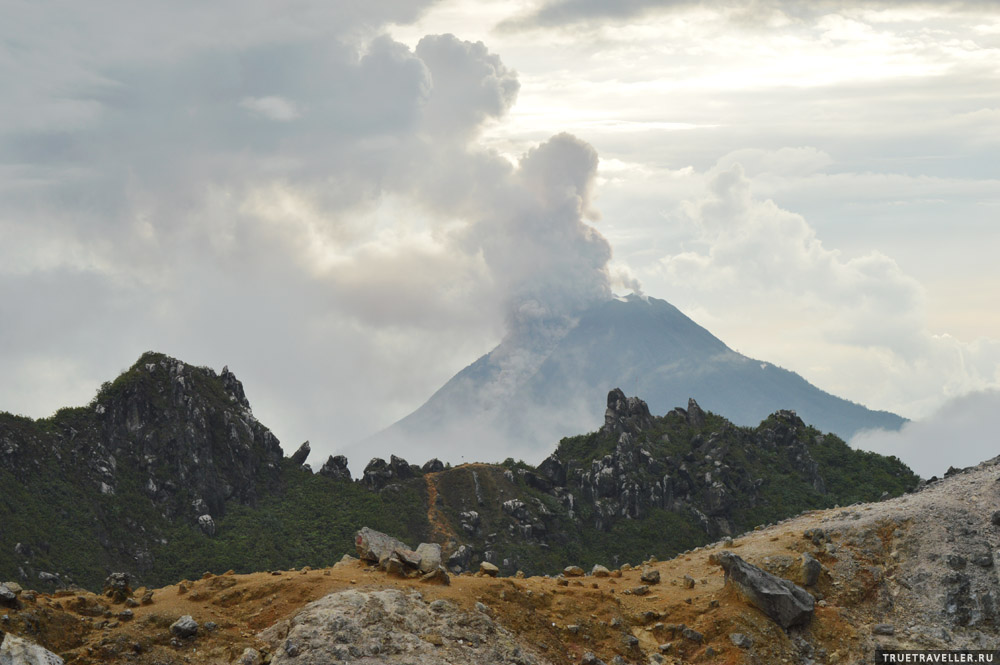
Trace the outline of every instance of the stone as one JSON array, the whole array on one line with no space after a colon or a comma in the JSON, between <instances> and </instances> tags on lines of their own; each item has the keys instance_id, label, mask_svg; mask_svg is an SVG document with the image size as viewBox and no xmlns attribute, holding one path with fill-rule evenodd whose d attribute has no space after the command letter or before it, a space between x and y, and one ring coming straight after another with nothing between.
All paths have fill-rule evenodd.
<instances>
[{"instance_id":1,"label":"stone","mask_svg":"<svg viewBox=\"0 0 1000 665\"><path fill-rule=\"evenodd\" d=\"M585 574L584 570L580 567L575 565L571 565L564 568L563 573L566 577L579 577Z\"/></svg>"},{"instance_id":2,"label":"stone","mask_svg":"<svg viewBox=\"0 0 1000 665\"><path fill-rule=\"evenodd\" d=\"M600 659L592 652L585 652L581 658L580 665L606 665L604 661Z\"/></svg>"},{"instance_id":3,"label":"stone","mask_svg":"<svg viewBox=\"0 0 1000 665\"><path fill-rule=\"evenodd\" d=\"M119 620L124 621L131 621L134 617L134 613L129 609L125 609L117 614Z\"/></svg>"},{"instance_id":4,"label":"stone","mask_svg":"<svg viewBox=\"0 0 1000 665\"><path fill-rule=\"evenodd\" d=\"M379 563L388 559L396 550L404 550L409 551L409 549L402 541L367 527L363 527L355 535L356 552L359 559L373 563Z\"/></svg>"},{"instance_id":5,"label":"stone","mask_svg":"<svg viewBox=\"0 0 1000 665\"><path fill-rule=\"evenodd\" d=\"M622 642L625 648L633 648L638 646L639 642L638 638L630 634L625 634L622 639Z\"/></svg>"},{"instance_id":6,"label":"stone","mask_svg":"<svg viewBox=\"0 0 1000 665\"><path fill-rule=\"evenodd\" d=\"M753 640L748 636L742 633L735 632L729 634L729 638L732 644L738 648L747 649L753 646Z\"/></svg>"},{"instance_id":7,"label":"stone","mask_svg":"<svg viewBox=\"0 0 1000 665\"><path fill-rule=\"evenodd\" d=\"M492 577L496 577L499 573L499 568L493 564L485 561L480 563L479 571L483 574Z\"/></svg>"},{"instance_id":8,"label":"stone","mask_svg":"<svg viewBox=\"0 0 1000 665\"><path fill-rule=\"evenodd\" d=\"M606 567L599 564L595 564L591 571L591 576L602 578L609 577L611 574L610 570Z\"/></svg>"},{"instance_id":9,"label":"stone","mask_svg":"<svg viewBox=\"0 0 1000 665\"><path fill-rule=\"evenodd\" d=\"M689 575L685 575L683 579L683 585L686 589L690 589L694 588L695 584L694 578Z\"/></svg>"},{"instance_id":10,"label":"stone","mask_svg":"<svg viewBox=\"0 0 1000 665\"><path fill-rule=\"evenodd\" d=\"M5 665L63 665L64 661L61 657L28 640L6 633L0 646L0 664Z\"/></svg>"},{"instance_id":11,"label":"stone","mask_svg":"<svg viewBox=\"0 0 1000 665\"><path fill-rule=\"evenodd\" d=\"M319 475L336 480L343 480L350 481L352 478L348 466L348 459L342 455L334 456L330 455L319 471Z\"/></svg>"},{"instance_id":12,"label":"stone","mask_svg":"<svg viewBox=\"0 0 1000 665\"><path fill-rule=\"evenodd\" d=\"M803 585L807 587L814 586L818 581L823 568L820 562L808 552L804 552L800 558L801 575L800 578Z\"/></svg>"},{"instance_id":13,"label":"stone","mask_svg":"<svg viewBox=\"0 0 1000 665\"><path fill-rule=\"evenodd\" d=\"M992 513L991 518L991 523L996 526L1000 526L1000 510L999 510Z\"/></svg>"},{"instance_id":14,"label":"stone","mask_svg":"<svg viewBox=\"0 0 1000 665\"><path fill-rule=\"evenodd\" d=\"M140 601L142 605L148 605L152 604L153 600L153 591L148 589L143 595Z\"/></svg>"},{"instance_id":15,"label":"stone","mask_svg":"<svg viewBox=\"0 0 1000 665\"><path fill-rule=\"evenodd\" d=\"M106 597L110 598L112 603L121 603L132 596L132 590L129 583L129 577L127 573L121 572L113 572L105 579L103 587L103 593Z\"/></svg>"},{"instance_id":16,"label":"stone","mask_svg":"<svg viewBox=\"0 0 1000 665\"><path fill-rule=\"evenodd\" d=\"M0 584L0 606L11 608L16 608L18 604L17 594L6 584Z\"/></svg>"},{"instance_id":17,"label":"stone","mask_svg":"<svg viewBox=\"0 0 1000 665\"><path fill-rule=\"evenodd\" d=\"M872 632L874 635L891 636L895 634L895 629L893 625L884 623L879 623L872 626Z\"/></svg>"},{"instance_id":18,"label":"stone","mask_svg":"<svg viewBox=\"0 0 1000 665\"><path fill-rule=\"evenodd\" d=\"M618 387L609 392L607 400L607 408L605 414L605 424L601 429L601 433L636 433L651 426L653 421L647 403L637 397L626 397L623 391Z\"/></svg>"},{"instance_id":19,"label":"stone","mask_svg":"<svg viewBox=\"0 0 1000 665\"><path fill-rule=\"evenodd\" d=\"M686 414L687 423L692 427L697 428L704 426L706 419L706 415L705 413L693 398L689 398Z\"/></svg>"},{"instance_id":20,"label":"stone","mask_svg":"<svg viewBox=\"0 0 1000 665\"><path fill-rule=\"evenodd\" d=\"M260 653L256 649L250 648L246 648L234 665L263 665L263 661Z\"/></svg>"},{"instance_id":21,"label":"stone","mask_svg":"<svg viewBox=\"0 0 1000 665\"><path fill-rule=\"evenodd\" d=\"M660 584L660 573L657 569L644 568L640 577L641 581L650 584Z\"/></svg>"},{"instance_id":22,"label":"stone","mask_svg":"<svg viewBox=\"0 0 1000 665\"><path fill-rule=\"evenodd\" d=\"M627 590L624 592L631 595L641 596L646 596L649 592L649 587L646 585L641 585Z\"/></svg>"},{"instance_id":23,"label":"stone","mask_svg":"<svg viewBox=\"0 0 1000 665\"><path fill-rule=\"evenodd\" d=\"M188 638L193 637L197 634L199 626L197 622L193 619L191 615L184 615L170 625L169 629L172 635L179 638Z\"/></svg>"},{"instance_id":24,"label":"stone","mask_svg":"<svg viewBox=\"0 0 1000 665\"><path fill-rule=\"evenodd\" d=\"M207 536L214 536L216 532L216 525L212 516L208 514L205 514L198 517L198 525L200 530Z\"/></svg>"},{"instance_id":25,"label":"stone","mask_svg":"<svg viewBox=\"0 0 1000 665\"><path fill-rule=\"evenodd\" d=\"M709 560L724 568L726 583L733 585L746 600L759 609L783 628L810 623L814 612L815 600L808 592L791 582L776 576L746 562L740 557L728 551L712 554Z\"/></svg>"},{"instance_id":26,"label":"stone","mask_svg":"<svg viewBox=\"0 0 1000 665\"><path fill-rule=\"evenodd\" d=\"M449 585L450 583L450 577L446 570L440 566L439 567L422 575L420 579L421 582L436 584Z\"/></svg>"},{"instance_id":27,"label":"stone","mask_svg":"<svg viewBox=\"0 0 1000 665\"><path fill-rule=\"evenodd\" d=\"M442 663L453 665L529 665L547 662L534 653L535 646L508 631L492 619L487 612L473 610L467 611L448 601L427 602L421 594L396 589L365 592L350 590L335 592L308 604L289 620L281 621L260 633L258 637L268 644L272 665L325 665L333 663L391 663L419 665L436 665ZM290 643L296 645L297 655L292 657L284 646Z\"/></svg>"},{"instance_id":28,"label":"stone","mask_svg":"<svg viewBox=\"0 0 1000 665\"><path fill-rule=\"evenodd\" d=\"M420 470L424 473L437 473L445 470L443 462L436 458L432 458L423 464Z\"/></svg>"},{"instance_id":29,"label":"stone","mask_svg":"<svg viewBox=\"0 0 1000 665\"><path fill-rule=\"evenodd\" d=\"M291 464L297 467L303 465L306 461L311 451L310 442L308 441L303 442L293 455L290 457Z\"/></svg>"},{"instance_id":30,"label":"stone","mask_svg":"<svg viewBox=\"0 0 1000 665\"><path fill-rule=\"evenodd\" d=\"M377 491L382 489L393 479L392 470L388 463L382 458L373 458L364 469L361 482L370 490Z\"/></svg>"},{"instance_id":31,"label":"stone","mask_svg":"<svg viewBox=\"0 0 1000 665\"><path fill-rule=\"evenodd\" d=\"M699 644L704 641L704 635L701 633L689 627L685 627L681 630L681 634L684 638Z\"/></svg>"},{"instance_id":32,"label":"stone","mask_svg":"<svg viewBox=\"0 0 1000 665\"><path fill-rule=\"evenodd\" d=\"M436 543L421 543L414 552L419 557L418 568L421 572L426 573L437 570L442 564L442 555L441 546Z\"/></svg>"}]
</instances>

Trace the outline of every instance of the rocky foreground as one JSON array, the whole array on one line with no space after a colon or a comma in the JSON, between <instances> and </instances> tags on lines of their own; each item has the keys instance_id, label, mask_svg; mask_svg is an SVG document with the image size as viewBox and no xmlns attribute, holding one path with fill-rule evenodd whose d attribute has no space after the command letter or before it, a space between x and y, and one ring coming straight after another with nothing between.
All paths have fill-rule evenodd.
<instances>
[{"instance_id":1,"label":"rocky foreground","mask_svg":"<svg viewBox=\"0 0 1000 665\"><path fill-rule=\"evenodd\" d=\"M263 572L248 575L212 574L159 589L129 589L127 580L111 579L105 595L68 590L43 595L10 583L0 587L0 630L8 634L0 651L1 662L53 662L56 654L69 664L267 663L487 663L529 665L580 663L872 663L874 648L995 648L1000 636L1000 584L996 567L1000 532L1000 457L947 477L899 499L808 513L659 562L650 560L609 570L595 562L578 562L558 577L495 577L496 569L486 564L477 574L449 575L404 546L391 556L360 552L381 562L348 559L330 568ZM30 660L35 644L50 652L34 651L51 660Z\"/></svg>"}]
</instances>

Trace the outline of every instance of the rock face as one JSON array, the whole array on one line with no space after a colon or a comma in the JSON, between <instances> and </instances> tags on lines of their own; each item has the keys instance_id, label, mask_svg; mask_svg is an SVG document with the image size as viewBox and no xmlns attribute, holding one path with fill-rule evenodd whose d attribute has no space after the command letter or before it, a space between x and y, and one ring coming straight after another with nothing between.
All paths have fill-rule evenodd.
<instances>
[{"instance_id":1,"label":"rock face","mask_svg":"<svg viewBox=\"0 0 1000 665\"><path fill-rule=\"evenodd\" d=\"M55 654L25 639L7 633L0 645L0 665L63 665L64 660Z\"/></svg>"},{"instance_id":2,"label":"rock face","mask_svg":"<svg viewBox=\"0 0 1000 665\"><path fill-rule=\"evenodd\" d=\"M633 434L649 427L652 422L652 417L646 403L637 397L626 397L622 389L616 388L608 393L604 425L601 431L608 433L617 433L628 432Z\"/></svg>"},{"instance_id":3,"label":"rock face","mask_svg":"<svg viewBox=\"0 0 1000 665\"><path fill-rule=\"evenodd\" d=\"M305 463L311 451L310 442L308 441L303 442L290 459L292 464L299 467Z\"/></svg>"},{"instance_id":4,"label":"rock face","mask_svg":"<svg viewBox=\"0 0 1000 665\"><path fill-rule=\"evenodd\" d=\"M261 633L261 637L272 645L272 665L323 665L346 661L392 665L437 665L441 663L457 665L544 665L548 662L535 654L533 649L520 641L481 611L465 612L446 600L426 603L419 594L405 594L397 589L365 593L354 591L334 593L308 605L291 620L282 622Z\"/></svg>"},{"instance_id":5,"label":"rock face","mask_svg":"<svg viewBox=\"0 0 1000 665\"><path fill-rule=\"evenodd\" d=\"M278 488L283 453L276 437L254 417L240 381L225 367L220 374L208 368L192 366L165 355L149 352L114 381L105 383L89 406L61 410L51 418L37 422L0 413L0 468L24 483L42 485L56 483L73 485L73 496L102 495L102 501L78 501L68 508L78 523L94 524L92 542L99 542L107 557L104 570L88 579L65 580L99 588L107 569L126 570L140 577L155 565L152 553L162 534L154 533L151 524L122 524L121 517L101 507L115 502L124 514L150 513L197 527L200 515L224 516L228 501L249 505ZM57 560L69 558L58 551L38 552L33 546L20 564L30 578L45 570L34 558ZM48 542L41 535L35 543Z\"/></svg>"},{"instance_id":6,"label":"rock face","mask_svg":"<svg viewBox=\"0 0 1000 665\"><path fill-rule=\"evenodd\" d=\"M342 455L330 456L321 468L319 474L323 476L338 480L343 480L350 481L352 477L348 468L348 459Z\"/></svg>"},{"instance_id":7,"label":"rock face","mask_svg":"<svg viewBox=\"0 0 1000 665\"><path fill-rule=\"evenodd\" d=\"M723 551L713 555L715 562L724 569L726 582L735 586L745 598L783 628L807 624L813 617L815 601L808 592L789 581L778 577L746 562L739 556L727 551Z\"/></svg>"}]
</instances>

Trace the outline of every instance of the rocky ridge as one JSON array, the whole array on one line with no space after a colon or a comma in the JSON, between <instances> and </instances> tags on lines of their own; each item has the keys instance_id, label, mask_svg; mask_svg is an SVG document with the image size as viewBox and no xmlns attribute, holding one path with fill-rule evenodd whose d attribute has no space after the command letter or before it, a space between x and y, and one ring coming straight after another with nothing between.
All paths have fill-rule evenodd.
<instances>
[{"instance_id":1,"label":"rocky ridge","mask_svg":"<svg viewBox=\"0 0 1000 665\"><path fill-rule=\"evenodd\" d=\"M921 491L886 501L814 511L693 549L667 561L631 559L635 565L572 567L557 577L494 577L488 572L454 575L449 585L430 584L353 559L328 568L240 575L211 573L161 589L137 589L123 601L79 591L49 595L14 586L16 597L0 630L51 650L71 665L134 663L141 665L264 663L482 662L551 665L720 662L731 663L873 663L875 648L993 649L1000 639L995 599L1000 591L994 560L1000 545L1000 458L927 485ZM753 597L777 585L796 598L802 612L792 616L772 602ZM196 627L182 638L171 627L185 617ZM141 594L150 602L129 601Z\"/></svg>"},{"instance_id":2,"label":"rocky ridge","mask_svg":"<svg viewBox=\"0 0 1000 665\"><path fill-rule=\"evenodd\" d=\"M329 564L353 549L353 532L363 523L413 542L438 543L447 573L475 570L484 560L506 574L560 571L566 558L585 556L614 562L627 547L662 557L806 509L875 498L884 490L896 495L917 482L900 462L852 451L842 442L808 427L793 412L778 411L756 428L742 428L704 410L693 400L663 416L653 416L645 402L615 389L608 394L604 426L597 432L565 439L537 468L510 460L502 464L470 464L452 468L435 459L418 467L397 456L369 461L360 480L353 480L345 456L330 456L315 475L308 462L312 447L307 441L286 459L276 438L255 419L241 382L225 367L220 373L149 352L116 380L105 384L89 406L58 411L52 418L36 421L0 413L0 510L7 528L0 528L0 574L48 589L79 583L95 589L110 571L126 571L134 583L164 582L217 565L247 572L257 567Z\"/></svg>"}]
</instances>

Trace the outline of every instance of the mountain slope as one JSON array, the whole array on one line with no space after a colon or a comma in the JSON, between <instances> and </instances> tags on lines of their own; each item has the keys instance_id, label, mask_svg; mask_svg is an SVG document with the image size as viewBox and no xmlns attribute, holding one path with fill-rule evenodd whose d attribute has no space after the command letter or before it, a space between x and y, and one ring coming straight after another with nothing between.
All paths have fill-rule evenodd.
<instances>
[{"instance_id":1,"label":"mountain slope","mask_svg":"<svg viewBox=\"0 0 1000 665\"><path fill-rule=\"evenodd\" d=\"M264 569L329 565L353 548L353 532L365 525L414 542L440 542L453 570L467 568L484 559L496 562L504 571L555 572L569 559L615 558L631 548L663 557L764 521L782 518L805 509L876 498L885 490L894 495L910 489L918 479L896 459L855 451L834 436L824 436L789 412L777 412L754 429L738 427L692 403L654 418L643 401L614 390L608 397L604 428L565 440L538 468L509 460L502 465L470 464L449 468L435 459L419 468L397 457L369 462L361 481L352 481L345 459L331 457L315 475L305 465L308 446L285 458L276 438L253 417L241 384L231 372L191 366L161 354L147 353L115 381L105 384L89 406L63 410L41 421L0 413L0 577L49 589L76 583L96 590L110 572L125 572L142 584L161 584L208 570L247 572Z\"/></svg>"},{"instance_id":2,"label":"mountain slope","mask_svg":"<svg viewBox=\"0 0 1000 665\"><path fill-rule=\"evenodd\" d=\"M422 406L370 440L398 450L407 445L435 443L453 455L460 455L471 439L484 448L495 448L504 455L539 460L550 442L570 432L592 429L600 423L599 405L607 391L618 385L643 396L654 412L664 412L692 397L709 410L722 414L738 425L754 425L776 410L794 410L809 423L847 439L857 431L870 428L898 429L905 420L891 413L874 411L824 392L788 370L738 354L664 300L633 296L602 302L585 311L574 326L554 339L533 333L514 335L453 377Z\"/></svg>"}]
</instances>

